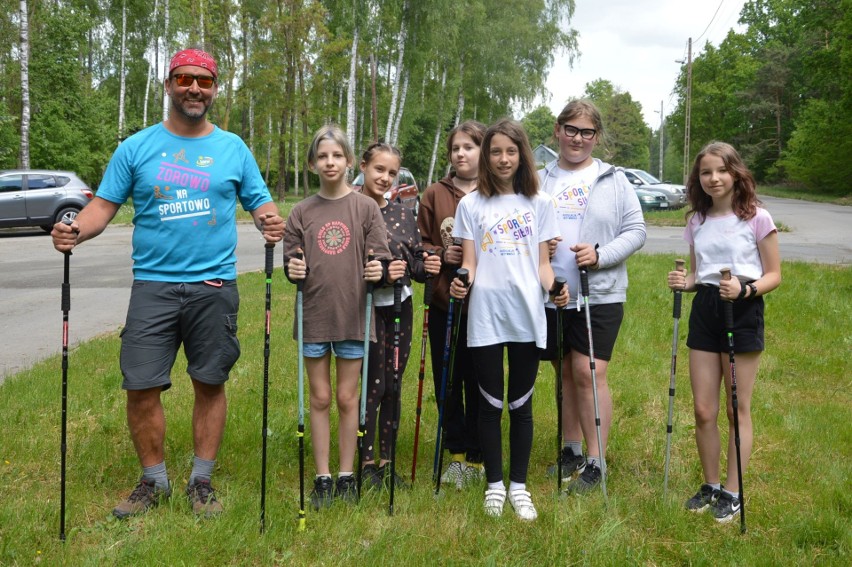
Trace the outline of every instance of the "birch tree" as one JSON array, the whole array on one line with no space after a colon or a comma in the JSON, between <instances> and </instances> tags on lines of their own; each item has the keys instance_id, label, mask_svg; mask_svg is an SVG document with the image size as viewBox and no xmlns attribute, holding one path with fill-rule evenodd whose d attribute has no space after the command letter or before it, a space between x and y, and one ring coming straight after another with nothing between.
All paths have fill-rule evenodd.
<instances>
[{"instance_id":1,"label":"birch tree","mask_svg":"<svg viewBox=\"0 0 852 567\"><path fill-rule=\"evenodd\" d=\"M27 0L20 0L20 34L21 80L21 130L19 164L21 168L29 169L30 165L30 151L29 142L30 120L29 66L29 37L28 4Z\"/></svg>"}]
</instances>

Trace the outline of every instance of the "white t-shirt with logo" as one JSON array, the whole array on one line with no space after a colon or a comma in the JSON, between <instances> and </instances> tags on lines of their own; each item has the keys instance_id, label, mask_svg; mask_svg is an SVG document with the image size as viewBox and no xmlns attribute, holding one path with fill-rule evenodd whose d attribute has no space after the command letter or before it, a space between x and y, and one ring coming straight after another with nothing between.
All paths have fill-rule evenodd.
<instances>
[{"instance_id":1,"label":"white t-shirt with logo","mask_svg":"<svg viewBox=\"0 0 852 567\"><path fill-rule=\"evenodd\" d=\"M541 191L551 197L556 213L556 218L562 241L558 244L555 255L551 260L555 275L565 277L571 296L576 298L579 294L580 278L574 252L569 249L579 242L580 231L592 185L599 175L601 162L593 160L592 164L580 170L570 171L555 167L542 183ZM549 301L548 306L554 307Z\"/></svg>"},{"instance_id":2,"label":"white t-shirt with logo","mask_svg":"<svg viewBox=\"0 0 852 567\"><path fill-rule=\"evenodd\" d=\"M468 322L468 346L475 347L512 342L535 342L540 349L546 346L546 323L544 304L547 294L539 280L539 244L559 235L553 207L550 198L541 193L531 198L516 194L487 197L478 192L472 192L461 199L456 213L453 236L474 242L476 253L476 277L469 295Z\"/></svg>"}]
</instances>

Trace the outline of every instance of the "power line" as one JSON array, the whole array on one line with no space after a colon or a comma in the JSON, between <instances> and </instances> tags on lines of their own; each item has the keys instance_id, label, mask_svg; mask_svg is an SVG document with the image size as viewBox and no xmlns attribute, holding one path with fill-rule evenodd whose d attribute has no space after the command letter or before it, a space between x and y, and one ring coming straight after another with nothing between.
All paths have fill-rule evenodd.
<instances>
[{"instance_id":1,"label":"power line","mask_svg":"<svg viewBox=\"0 0 852 567\"><path fill-rule=\"evenodd\" d=\"M696 43L705 35L715 19L719 12L719 11L724 3L724 0L721 0L719 5L716 10L714 14L704 31L694 40Z\"/></svg>"}]
</instances>

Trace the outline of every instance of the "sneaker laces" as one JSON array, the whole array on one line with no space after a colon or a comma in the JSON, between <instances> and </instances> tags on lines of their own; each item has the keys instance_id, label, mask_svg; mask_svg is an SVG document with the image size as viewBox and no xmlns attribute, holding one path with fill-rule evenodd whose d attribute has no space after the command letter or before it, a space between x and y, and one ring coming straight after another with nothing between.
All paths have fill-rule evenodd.
<instances>
[{"instance_id":1,"label":"sneaker laces","mask_svg":"<svg viewBox=\"0 0 852 567\"><path fill-rule=\"evenodd\" d=\"M156 486L154 481L149 481L142 479L137 485L128 497L128 502L137 502L149 500L153 500L156 492Z\"/></svg>"},{"instance_id":2,"label":"sneaker laces","mask_svg":"<svg viewBox=\"0 0 852 567\"><path fill-rule=\"evenodd\" d=\"M199 481L192 485L192 492L194 497L203 503L207 504L216 500L214 492L215 491L209 482Z\"/></svg>"}]
</instances>

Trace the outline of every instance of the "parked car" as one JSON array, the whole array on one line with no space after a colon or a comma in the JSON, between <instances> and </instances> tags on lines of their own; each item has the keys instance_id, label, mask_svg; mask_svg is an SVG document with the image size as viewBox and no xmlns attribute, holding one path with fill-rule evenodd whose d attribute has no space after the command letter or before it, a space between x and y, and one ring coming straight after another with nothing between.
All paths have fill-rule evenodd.
<instances>
[{"instance_id":1,"label":"parked car","mask_svg":"<svg viewBox=\"0 0 852 567\"><path fill-rule=\"evenodd\" d=\"M666 210L670 209L668 200L665 194L660 192L637 188L634 189L639 200L643 212L653 210Z\"/></svg>"},{"instance_id":2,"label":"parked car","mask_svg":"<svg viewBox=\"0 0 852 567\"><path fill-rule=\"evenodd\" d=\"M391 189L385 194L385 198L389 201L395 201L406 205L411 208L416 216L419 210L420 199L419 194L419 190L415 179L411 173L407 168L401 167L397 176L392 185ZM363 173L359 173L353 182L353 189L360 192L363 185L364 179Z\"/></svg>"},{"instance_id":3,"label":"parked car","mask_svg":"<svg viewBox=\"0 0 852 567\"><path fill-rule=\"evenodd\" d=\"M65 220L73 220L77 215L94 197L92 190L73 172L28 169L30 170L0 170L0 227L38 226L47 232L51 232L53 224Z\"/></svg>"},{"instance_id":4,"label":"parked car","mask_svg":"<svg viewBox=\"0 0 852 567\"><path fill-rule=\"evenodd\" d=\"M666 195L670 208L675 209L681 208L687 204L686 186L661 181L646 171L638 169L624 169L623 171L628 180L637 188L661 192Z\"/></svg>"}]
</instances>

